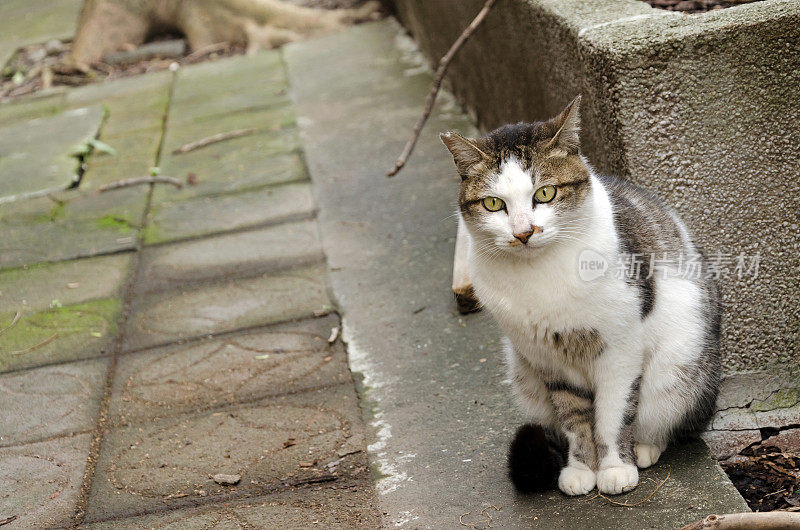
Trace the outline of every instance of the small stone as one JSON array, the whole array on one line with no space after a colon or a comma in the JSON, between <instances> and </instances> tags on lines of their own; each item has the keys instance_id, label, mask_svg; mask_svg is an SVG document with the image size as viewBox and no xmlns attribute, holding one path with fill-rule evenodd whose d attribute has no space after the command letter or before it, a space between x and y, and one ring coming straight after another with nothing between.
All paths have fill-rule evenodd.
<instances>
[{"instance_id":1,"label":"small stone","mask_svg":"<svg viewBox=\"0 0 800 530\"><path fill-rule=\"evenodd\" d=\"M44 48L48 55L56 55L60 53L64 50L64 44L60 40L56 39L52 39L45 43Z\"/></svg>"},{"instance_id":2,"label":"small stone","mask_svg":"<svg viewBox=\"0 0 800 530\"><path fill-rule=\"evenodd\" d=\"M35 48L27 51L27 56L28 60L34 63L37 63L43 60L47 57L47 51L43 48Z\"/></svg>"},{"instance_id":3,"label":"small stone","mask_svg":"<svg viewBox=\"0 0 800 530\"><path fill-rule=\"evenodd\" d=\"M684 0L675 5L675 10L682 11L690 11L696 9L698 9L698 5L694 1L688 0Z\"/></svg>"},{"instance_id":4,"label":"small stone","mask_svg":"<svg viewBox=\"0 0 800 530\"><path fill-rule=\"evenodd\" d=\"M215 483L225 486L235 485L239 483L241 479L241 476L237 474L217 474L212 477Z\"/></svg>"}]
</instances>

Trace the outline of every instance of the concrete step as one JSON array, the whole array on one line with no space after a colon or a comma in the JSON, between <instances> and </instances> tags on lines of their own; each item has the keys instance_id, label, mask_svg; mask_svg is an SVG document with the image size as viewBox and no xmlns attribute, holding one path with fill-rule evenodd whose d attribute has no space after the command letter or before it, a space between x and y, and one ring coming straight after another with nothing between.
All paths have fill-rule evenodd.
<instances>
[{"instance_id":1,"label":"concrete step","mask_svg":"<svg viewBox=\"0 0 800 530\"><path fill-rule=\"evenodd\" d=\"M449 128L471 133L474 128L447 95L443 95L406 169L392 180L385 178L421 110L432 77L399 25L392 20L359 26L328 38L291 45L285 49L291 87L318 206L323 247L328 257L333 292L344 315L344 337L372 429L370 457L378 473L377 487L384 525L419 528L450 528L466 522L485 528L490 513L494 528L676 528L712 513L747 511L747 506L701 441L670 450L654 468L643 472L640 488L614 500L633 503L646 497L669 473L669 479L652 499L633 508L618 507L597 496L569 498L556 491L544 495L516 496L506 475L506 448L513 432L523 419L513 406L500 362L499 334L487 314L457 315L449 288L456 224L454 216L457 186L451 162L436 134Z\"/></svg>"}]
</instances>

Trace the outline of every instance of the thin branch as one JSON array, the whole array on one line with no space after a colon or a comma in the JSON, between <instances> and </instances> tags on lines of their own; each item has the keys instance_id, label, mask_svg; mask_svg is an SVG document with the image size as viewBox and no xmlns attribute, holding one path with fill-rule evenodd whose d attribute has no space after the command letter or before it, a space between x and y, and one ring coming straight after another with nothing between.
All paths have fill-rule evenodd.
<instances>
[{"instance_id":1,"label":"thin branch","mask_svg":"<svg viewBox=\"0 0 800 530\"><path fill-rule=\"evenodd\" d=\"M783 511L742 513L719 515L712 514L701 520L682 527L680 530L700 530L707 529L730 530L757 530L796 529L800 528L800 514Z\"/></svg>"},{"instance_id":2,"label":"thin branch","mask_svg":"<svg viewBox=\"0 0 800 530\"><path fill-rule=\"evenodd\" d=\"M0 197L0 204L5 204L18 201L38 198L67 190L74 184L74 180L66 184L59 186L30 192L26 192L15 195Z\"/></svg>"},{"instance_id":3,"label":"thin branch","mask_svg":"<svg viewBox=\"0 0 800 530\"><path fill-rule=\"evenodd\" d=\"M175 155L186 153L212 144L231 139L253 134L257 131L253 128L245 128L217 134L186 144L176 149L171 153Z\"/></svg>"},{"instance_id":4,"label":"thin branch","mask_svg":"<svg viewBox=\"0 0 800 530\"><path fill-rule=\"evenodd\" d=\"M36 350L50 343L58 337L58 333L57 332L43 341L31 347L22 350L12 351L9 353L16 356L26 354Z\"/></svg>"},{"instance_id":5,"label":"thin branch","mask_svg":"<svg viewBox=\"0 0 800 530\"><path fill-rule=\"evenodd\" d=\"M0 335L1 335L7 331L15 326L19 320L21 316L21 312L17 311L11 323L5 328L1 330L0 331Z\"/></svg>"},{"instance_id":6,"label":"thin branch","mask_svg":"<svg viewBox=\"0 0 800 530\"><path fill-rule=\"evenodd\" d=\"M482 23L492 8L496 0L487 0L481 10L454 43L445 55L441 59L436 71L433 84L427 98L423 113L414 128L410 138L393 168L387 173L386 177L393 177L404 167L418 140L421 132L431 113L444 78L452 60L462 46Z\"/></svg>"},{"instance_id":7,"label":"thin branch","mask_svg":"<svg viewBox=\"0 0 800 530\"><path fill-rule=\"evenodd\" d=\"M13 515L0 520L0 526L6 525L9 524L17 519L18 517L17 515Z\"/></svg>"},{"instance_id":8,"label":"thin branch","mask_svg":"<svg viewBox=\"0 0 800 530\"><path fill-rule=\"evenodd\" d=\"M160 183L173 185L180 190L184 185L177 179L171 177L161 176L156 177L139 177L115 181L101 186L96 189L97 193L101 193L113 190L132 186L148 184L155 184Z\"/></svg>"}]
</instances>

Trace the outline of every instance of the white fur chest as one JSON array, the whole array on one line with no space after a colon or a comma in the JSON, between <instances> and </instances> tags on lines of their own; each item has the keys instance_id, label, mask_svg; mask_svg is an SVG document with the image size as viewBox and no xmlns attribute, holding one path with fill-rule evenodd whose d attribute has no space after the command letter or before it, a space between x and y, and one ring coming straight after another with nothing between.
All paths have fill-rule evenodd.
<instances>
[{"instance_id":1,"label":"white fur chest","mask_svg":"<svg viewBox=\"0 0 800 530\"><path fill-rule=\"evenodd\" d=\"M471 270L476 293L482 304L490 311L501 327L516 344L517 338L529 341L539 341L547 333L597 326L598 314L598 285L583 282L577 275L577 261L567 254L545 260L528 262L491 262L473 261Z\"/></svg>"}]
</instances>

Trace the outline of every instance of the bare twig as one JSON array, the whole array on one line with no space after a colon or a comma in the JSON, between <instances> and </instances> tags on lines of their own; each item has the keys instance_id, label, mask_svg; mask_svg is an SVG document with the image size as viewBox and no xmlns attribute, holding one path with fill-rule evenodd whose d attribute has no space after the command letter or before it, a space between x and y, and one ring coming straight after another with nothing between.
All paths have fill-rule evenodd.
<instances>
[{"instance_id":1,"label":"bare twig","mask_svg":"<svg viewBox=\"0 0 800 530\"><path fill-rule=\"evenodd\" d=\"M625 503L619 502L609 498L601 493L598 493L597 496L616 506L629 507L637 506L645 503L651 499L661 488L667 481L671 475L671 466L667 475L663 481L658 484L655 488L648 496L641 500L634 503Z\"/></svg>"},{"instance_id":2,"label":"bare twig","mask_svg":"<svg viewBox=\"0 0 800 530\"><path fill-rule=\"evenodd\" d=\"M65 185L30 192L26 192L15 195L0 197L0 204L4 204L23 200L27 200L41 197L67 190L73 184L71 182Z\"/></svg>"},{"instance_id":3,"label":"bare twig","mask_svg":"<svg viewBox=\"0 0 800 530\"><path fill-rule=\"evenodd\" d=\"M296 480L288 483L290 486L295 487L313 484L328 482L336 480L338 478L336 475L328 473L324 473L311 477Z\"/></svg>"},{"instance_id":4,"label":"bare twig","mask_svg":"<svg viewBox=\"0 0 800 530\"><path fill-rule=\"evenodd\" d=\"M22 350L12 351L11 350L10 354L15 356L29 353L50 343L58 337L58 333L57 332L43 341L31 347Z\"/></svg>"},{"instance_id":5,"label":"bare twig","mask_svg":"<svg viewBox=\"0 0 800 530\"><path fill-rule=\"evenodd\" d=\"M487 512L489 509L493 509L497 511L501 511L501 507L490 505L481 510L480 514L486 517L488 519L485 521L471 522L465 522L464 517L471 515L471 511L460 515L459 520L460 525L471 528L476 528L478 524L485 524L487 528L492 528L491 524L493 520L491 514Z\"/></svg>"},{"instance_id":6,"label":"bare twig","mask_svg":"<svg viewBox=\"0 0 800 530\"><path fill-rule=\"evenodd\" d=\"M427 98L423 113L414 128L410 138L400 156L397 160L394 167L387 173L387 177L393 177L404 167L418 140L421 132L431 113L445 75L452 60L462 46L482 23L492 8L496 0L487 0L481 10L454 43L448 51L440 60L435 75L433 84Z\"/></svg>"},{"instance_id":7,"label":"bare twig","mask_svg":"<svg viewBox=\"0 0 800 530\"><path fill-rule=\"evenodd\" d=\"M782 489L776 491L768 494L764 495L764 498L779 494L780 493L786 492L787 490L786 488L782 488Z\"/></svg>"},{"instance_id":8,"label":"bare twig","mask_svg":"<svg viewBox=\"0 0 800 530\"><path fill-rule=\"evenodd\" d=\"M13 515L0 520L0 526L6 525L9 524L17 519L18 517L17 515Z\"/></svg>"},{"instance_id":9,"label":"bare twig","mask_svg":"<svg viewBox=\"0 0 800 530\"><path fill-rule=\"evenodd\" d=\"M491 524L493 520L491 514L486 510L493 509L500 512L501 508L493 505L492 505L485 507L481 512L481 514L485 515L488 519L487 523L487 528L491 528Z\"/></svg>"},{"instance_id":10,"label":"bare twig","mask_svg":"<svg viewBox=\"0 0 800 530\"><path fill-rule=\"evenodd\" d=\"M16 325L19 320L21 316L21 312L17 311L11 323L5 328L1 330L0 331L0 335L12 328Z\"/></svg>"},{"instance_id":11,"label":"bare twig","mask_svg":"<svg viewBox=\"0 0 800 530\"><path fill-rule=\"evenodd\" d=\"M708 529L731 530L788 530L800 528L800 514L783 511L744 513L718 515L712 514L701 520L682 527L680 530L699 530Z\"/></svg>"},{"instance_id":12,"label":"bare twig","mask_svg":"<svg viewBox=\"0 0 800 530\"><path fill-rule=\"evenodd\" d=\"M256 132L256 129L252 128L245 128L217 134L186 144L172 151L174 155L186 153L215 143L252 134Z\"/></svg>"},{"instance_id":13,"label":"bare twig","mask_svg":"<svg viewBox=\"0 0 800 530\"><path fill-rule=\"evenodd\" d=\"M96 189L97 193L101 193L121 188L139 185L163 183L172 185L179 189L183 188L183 184L177 179L171 177L161 176L151 176L149 177L139 177L115 181L101 186Z\"/></svg>"}]
</instances>

